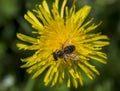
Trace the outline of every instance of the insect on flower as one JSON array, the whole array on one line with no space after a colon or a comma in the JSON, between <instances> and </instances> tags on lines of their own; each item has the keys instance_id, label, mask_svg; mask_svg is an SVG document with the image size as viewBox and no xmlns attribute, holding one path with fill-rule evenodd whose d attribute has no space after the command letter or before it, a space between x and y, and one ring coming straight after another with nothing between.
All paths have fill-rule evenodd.
<instances>
[{"instance_id":1,"label":"insect on flower","mask_svg":"<svg viewBox=\"0 0 120 91\"><path fill-rule=\"evenodd\" d=\"M74 54L71 53L75 50L75 46L73 45L68 45L70 46L66 46L66 47L62 49L57 51L58 52L54 52L52 53L55 60L55 61L59 59L57 58L64 58L65 62L66 61L66 57L67 58L71 60L78 60L79 59L78 56L77 56Z\"/></svg>"},{"instance_id":2,"label":"insect on flower","mask_svg":"<svg viewBox=\"0 0 120 91\"><path fill-rule=\"evenodd\" d=\"M100 34L102 33L96 33L92 32L101 24L101 22L97 24L93 23L93 18L85 22L86 19L91 10L91 6L86 5L81 8L82 9L76 10L76 0L73 0L71 7L67 7L67 1L69 0L63 0L62 4L58 4L60 0L55 0L52 5L52 9L50 9L46 0L42 0L41 4L36 5L36 7L32 12L28 10L24 17L32 26L34 28L33 35L38 36L36 37L32 37L19 33L17 33L17 37L24 42L17 43L17 47L18 47L20 51L21 49L26 50L34 51L33 55L30 56L26 58L22 58L22 62L26 63L21 66L23 68L27 68L27 72L30 73L34 73L32 77L33 79L39 76L44 72L45 72L44 79L43 78L44 83L46 86L50 84L51 86L55 86L56 84L61 85L65 80L68 88L72 85L76 88L78 87L78 84L83 85L83 81L84 77L81 71L85 73L88 78L93 79L95 76L100 74L95 65L90 63L95 63L93 62L89 62L94 60L104 64L106 64L107 56L106 54L102 52L103 47L109 45L108 37L105 35Z\"/></svg>"}]
</instances>

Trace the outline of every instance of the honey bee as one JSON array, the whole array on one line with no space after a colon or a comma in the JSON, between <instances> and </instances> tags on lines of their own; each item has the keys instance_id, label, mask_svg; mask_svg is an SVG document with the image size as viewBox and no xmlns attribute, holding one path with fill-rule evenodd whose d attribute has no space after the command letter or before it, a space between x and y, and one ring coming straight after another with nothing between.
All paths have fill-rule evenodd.
<instances>
[{"instance_id":1,"label":"honey bee","mask_svg":"<svg viewBox=\"0 0 120 91\"><path fill-rule=\"evenodd\" d=\"M64 58L64 60L68 59L77 61L78 59L79 61L79 57L77 55L73 54L74 49L75 51L75 46L73 45L68 45L70 46L66 46L66 47L62 49L52 53L54 60L57 61L59 57L60 58Z\"/></svg>"}]
</instances>

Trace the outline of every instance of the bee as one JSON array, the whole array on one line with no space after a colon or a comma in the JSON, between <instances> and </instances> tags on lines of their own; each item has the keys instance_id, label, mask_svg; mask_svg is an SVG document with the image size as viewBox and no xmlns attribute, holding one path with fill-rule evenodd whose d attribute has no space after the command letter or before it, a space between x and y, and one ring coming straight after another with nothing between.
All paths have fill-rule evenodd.
<instances>
[{"instance_id":1,"label":"bee","mask_svg":"<svg viewBox=\"0 0 120 91\"><path fill-rule=\"evenodd\" d=\"M64 60L68 59L72 60L76 60L75 61L79 59L79 57L77 55L73 54L74 49L75 51L75 46L73 45L68 45L70 46L66 46L66 47L62 49L57 51L58 52L54 52L52 53L53 57L55 60L56 62L58 59L59 58L64 58Z\"/></svg>"}]
</instances>

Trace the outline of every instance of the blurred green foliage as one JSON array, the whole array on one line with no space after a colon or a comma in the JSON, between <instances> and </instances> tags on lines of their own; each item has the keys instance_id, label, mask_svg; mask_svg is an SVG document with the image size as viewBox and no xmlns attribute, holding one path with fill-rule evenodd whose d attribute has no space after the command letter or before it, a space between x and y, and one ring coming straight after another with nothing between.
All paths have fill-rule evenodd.
<instances>
[{"instance_id":1,"label":"blurred green foliage","mask_svg":"<svg viewBox=\"0 0 120 91\"><path fill-rule=\"evenodd\" d=\"M52 88L49 86L44 86L42 81L44 74L41 76L33 80L31 79L31 75L27 74L25 71L25 69L21 69L20 66L22 63L19 58L26 57L29 55L22 51L18 51L16 47L16 43L18 40L16 37L16 33L19 32L29 35L33 35L31 33L32 29L30 25L25 21L23 17L26 12L28 9L33 10L31 9L35 7L35 4L39 4L43 0L0 0L0 91L51 91L120 91L120 0L77 0L77 9L81 8L82 6L87 4L93 6L92 11L89 17L94 17L96 22L98 22L101 20L103 21L102 25L96 30L98 31L102 31L102 33L108 35L110 39L110 46L106 47L104 51L108 54L108 63L109 64L105 65L99 63L95 63L101 74L102 75L98 76L93 80L89 80L89 79L85 77L85 83L83 87L80 86L76 89L72 87L71 88L67 88L65 84L65 82L60 88L56 86ZM49 4L51 8L51 3L55 0L47 0ZM71 5L72 0L68 0L68 5Z\"/></svg>"}]
</instances>

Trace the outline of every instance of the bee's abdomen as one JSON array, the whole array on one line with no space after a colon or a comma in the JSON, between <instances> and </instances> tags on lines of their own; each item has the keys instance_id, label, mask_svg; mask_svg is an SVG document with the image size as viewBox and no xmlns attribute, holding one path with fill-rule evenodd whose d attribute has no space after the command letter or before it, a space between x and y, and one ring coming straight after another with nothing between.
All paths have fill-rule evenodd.
<instances>
[{"instance_id":1,"label":"bee's abdomen","mask_svg":"<svg viewBox=\"0 0 120 91\"><path fill-rule=\"evenodd\" d=\"M64 49L64 53L66 54L69 54L73 52L75 50L75 46L73 45L68 45L70 46L66 46Z\"/></svg>"}]
</instances>

